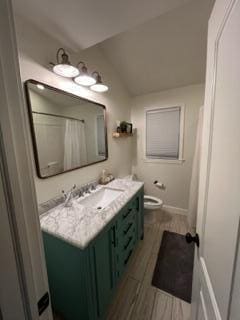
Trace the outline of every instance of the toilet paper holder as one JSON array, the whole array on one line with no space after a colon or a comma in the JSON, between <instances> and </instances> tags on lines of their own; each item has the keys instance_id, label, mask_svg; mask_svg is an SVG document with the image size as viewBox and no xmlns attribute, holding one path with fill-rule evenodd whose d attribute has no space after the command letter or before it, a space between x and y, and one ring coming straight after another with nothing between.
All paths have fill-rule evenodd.
<instances>
[{"instance_id":1,"label":"toilet paper holder","mask_svg":"<svg viewBox=\"0 0 240 320\"><path fill-rule=\"evenodd\" d=\"M166 189L166 185L165 187L164 183L160 182L157 180L155 180L153 184L158 188L164 190Z\"/></svg>"}]
</instances>

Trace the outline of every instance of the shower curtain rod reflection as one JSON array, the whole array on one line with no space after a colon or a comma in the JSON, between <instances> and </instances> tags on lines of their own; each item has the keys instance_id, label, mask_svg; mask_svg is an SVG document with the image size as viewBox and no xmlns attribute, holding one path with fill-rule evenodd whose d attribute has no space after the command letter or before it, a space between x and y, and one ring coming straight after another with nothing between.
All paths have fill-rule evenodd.
<instances>
[{"instance_id":1,"label":"shower curtain rod reflection","mask_svg":"<svg viewBox=\"0 0 240 320\"><path fill-rule=\"evenodd\" d=\"M79 121L85 123L85 120L83 119L79 119L71 117L65 116L60 115L52 114L41 112L32 111L32 113L37 114L51 116L59 117L60 118L74 120Z\"/></svg>"}]
</instances>

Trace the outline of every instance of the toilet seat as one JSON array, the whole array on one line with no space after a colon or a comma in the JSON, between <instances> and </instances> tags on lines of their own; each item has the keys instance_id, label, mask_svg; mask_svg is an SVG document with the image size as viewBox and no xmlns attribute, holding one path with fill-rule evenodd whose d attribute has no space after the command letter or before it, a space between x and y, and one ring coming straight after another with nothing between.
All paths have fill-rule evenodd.
<instances>
[{"instance_id":1,"label":"toilet seat","mask_svg":"<svg viewBox=\"0 0 240 320\"><path fill-rule=\"evenodd\" d=\"M160 209L162 207L163 203L164 202L160 199L159 198L147 195L144 195L144 208L147 209L152 209L152 210L156 209Z\"/></svg>"}]
</instances>

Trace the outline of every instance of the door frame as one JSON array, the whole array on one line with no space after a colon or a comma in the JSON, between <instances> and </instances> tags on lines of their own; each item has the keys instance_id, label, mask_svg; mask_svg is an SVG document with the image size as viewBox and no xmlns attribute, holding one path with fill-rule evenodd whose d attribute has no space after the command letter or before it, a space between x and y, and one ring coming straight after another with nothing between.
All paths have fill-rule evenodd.
<instances>
[{"instance_id":1,"label":"door frame","mask_svg":"<svg viewBox=\"0 0 240 320\"><path fill-rule=\"evenodd\" d=\"M0 125L1 179L4 187L0 197L7 203L7 211L8 215L0 215L4 223L9 226L9 231L11 231L6 239L6 246L5 250L11 250L10 246L14 247L14 258L17 265L9 265L9 271L12 266L18 274L18 283L21 288L20 298L25 309L25 319L52 319L52 313L50 305L39 317L37 303L44 294L49 291L40 224L35 190L33 164L29 138L26 132L27 124L27 120L24 114L24 101L19 66L17 46L14 23L13 12L11 1L7 0L0 0L0 19L1 23L0 34L0 42L5 45L0 46ZM8 301L10 305L4 305L2 301L2 316L7 309L15 307L10 298ZM9 286L14 285L14 277L9 277ZM3 261L4 267L7 267L7 259ZM2 222L0 228L4 228Z\"/></svg>"},{"instance_id":2,"label":"door frame","mask_svg":"<svg viewBox=\"0 0 240 320\"><path fill-rule=\"evenodd\" d=\"M15 227L14 218L13 214L14 210L11 205L11 190L8 185L7 170L5 164L6 160L2 144L2 135L0 130L0 203L1 221L0 244L0 249L1 261L3 261L0 266L0 281L1 285L0 290L0 303L1 307L0 314L0 319L4 318L5 319L15 319L17 315L22 319L28 319L30 311L28 301L28 296L25 287L24 275L21 262L21 255L19 255L20 250L18 249L19 244L17 240L17 231ZM11 306L9 303L11 300Z\"/></svg>"},{"instance_id":3,"label":"door frame","mask_svg":"<svg viewBox=\"0 0 240 320\"><path fill-rule=\"evenodd\" d=\"M200 238L200 248L196 250L195 255L193 289L193 298L191 319L196 319L198 312L198 300L202 305L203 312L206 312L206 305L211 306L211 312L210 319L222 320L217 302L211 282L204 260L198 257L203 256L204 247L203 243L205 227L207 212L207 207L209 184L209 179L211 167L211 157L213 134L213 128L215 109L216 80L218 71L217 66L220 40L226 24L236 3L239 0L216 0L208 24L208 34L207 59L205 93L203 121L202 139L200 168L199 191L198 200L197 223L197 232ZM200 277L207 294L207 301L205 301L204 296L200 290ZM237 255L237 249L236 247L235 259ZM230 300L229 309L231 302L231 296Z\"/></svg>"}]
</instances>

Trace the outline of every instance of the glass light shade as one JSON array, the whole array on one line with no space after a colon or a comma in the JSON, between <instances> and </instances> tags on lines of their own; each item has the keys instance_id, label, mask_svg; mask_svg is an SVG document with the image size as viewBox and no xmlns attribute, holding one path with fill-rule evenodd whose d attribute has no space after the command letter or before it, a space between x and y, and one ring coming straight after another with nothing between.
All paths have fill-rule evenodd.
<instances>
[{"instance_id":1,"label":"glass light shade","mask_svg":"<svg viewBox=\"0 0 240 320\"><path fill-rule=\"evenodd\" d=\"M53 67L53 72L59 75L64 77L71 78L75 77L79 75L79 69L69 64L58 64Z\"/></svg>"},{"instance_id":2,"label":"glass light shade","mask_svg":"<svg viewBox=\"0 0 240 320\"><path fill-rule=\"evenodd\" d=\"M105 85L101 83L97 83L95 84L90 87L91 89L92 90L96 92L104 92L108 91L108 86Z\"/></svg>"},{"instance_id":3,"label":"glass light shade","mask_svg":"<svg viewBox=\"0 0 240 320\"><path fill-rule=\"evenodd\" d=\"M81 74L74 79L74 80L77 84L85 86L90 86L95 84L96 82L96 80L92 77L86 74L82 74L81 76Z\"/></svg>"},{"instance_id":4,"label":"glass light shade","mask_svg":"<svg viewBox=\"0 0 240 320\"><path fill-rule=\"evenodd\" d=\"M40 90L44 90L46 88L41 84L37 84L37 88Z\"/></svg>"}]
</instances>

